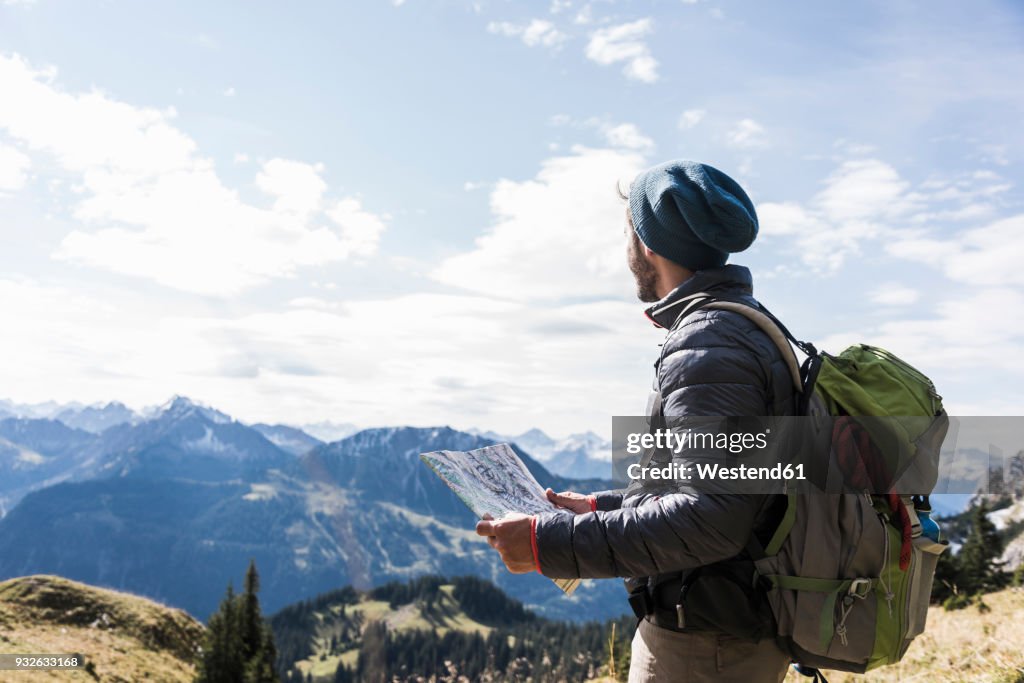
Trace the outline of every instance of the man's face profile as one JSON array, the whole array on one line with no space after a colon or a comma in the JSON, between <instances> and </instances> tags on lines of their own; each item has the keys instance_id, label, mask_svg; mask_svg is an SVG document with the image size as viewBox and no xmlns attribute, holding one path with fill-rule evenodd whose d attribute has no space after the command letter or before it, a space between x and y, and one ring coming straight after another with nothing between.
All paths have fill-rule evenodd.
<instances>
[{"instance_id":1,"label":"man's face profile","mask_svg":"<svg viewBox=\"0 0 1024 683\"><path fill-rule=\"evenodd\" d=\"M627 221L626 229L627 235L627 259L629 268L635 278L637 296L640 301L647 303L655 302L660 298L657 293L657 272L645 253L644 246L636 232L632 228L631 224Z\"/></svg>"}]
</instances>

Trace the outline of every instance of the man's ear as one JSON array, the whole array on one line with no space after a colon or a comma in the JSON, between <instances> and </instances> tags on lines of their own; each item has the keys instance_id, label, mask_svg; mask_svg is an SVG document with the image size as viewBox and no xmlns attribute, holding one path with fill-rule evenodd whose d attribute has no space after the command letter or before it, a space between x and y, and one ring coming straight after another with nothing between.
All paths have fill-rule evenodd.
<instances>
[{"instance_id":1,"label":"man's ear","mask_svg":"<svg viewBox=\"0 0 1024 683\"><path fill-rule=\"evenodd\" d=\"M640 241L641 246L642 244L644 254L649 260L656 255L643 241Z\"/></svg>"}]
</instances>

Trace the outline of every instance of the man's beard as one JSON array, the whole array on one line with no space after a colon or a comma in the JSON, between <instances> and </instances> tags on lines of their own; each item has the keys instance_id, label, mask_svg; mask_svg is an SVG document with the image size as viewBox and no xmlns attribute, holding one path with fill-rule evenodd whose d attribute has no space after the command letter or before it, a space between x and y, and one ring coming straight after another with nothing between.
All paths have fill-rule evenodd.
<instances>
[{"instance_id":1,"label":"man's beard","mask_svg":"<svg viewBox=\"0 0 1024 683\"><path fill-rule=\"evenodd\" d=\"M644 257L643 245L635 231L632 236L633 244L629 254L628 264L636 282L637 297L641 301L647 303L657 302L660 298L657 292L657 285L658 275L653 265Z\"/></svg>"}]
</instances>

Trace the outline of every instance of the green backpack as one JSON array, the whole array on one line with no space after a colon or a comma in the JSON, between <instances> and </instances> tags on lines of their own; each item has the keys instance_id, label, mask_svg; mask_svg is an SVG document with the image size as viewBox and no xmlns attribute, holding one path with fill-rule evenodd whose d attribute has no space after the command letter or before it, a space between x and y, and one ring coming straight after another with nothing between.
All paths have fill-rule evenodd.
<instances>
[{"instance_id":1,"label":"green backpack","mask_svg":"<svg viewBox=\"0 0 1024 683\"><path fill-rule=\"evenodd\" d=\"M927 377L891 353L866 344L854 345L835 357L795 338L765 307L701 292L688 298L680 318L701 308L725 309L740 313L753 321L779 346L799 394L799 415L809 422L822 472L843 472L846 482L862 483L864 493L788 493L784 517L766 546L752 550L758 583L764 590L775 621L775 638L802 668L829 668L859 673L900 661L913 639L924 630L934 574L939 555L949 546L930 517L928 498L937 481L939 451L949 424L934 385ZM807 356L801 366L790 342Z\"/></svg>"}]
</instances>

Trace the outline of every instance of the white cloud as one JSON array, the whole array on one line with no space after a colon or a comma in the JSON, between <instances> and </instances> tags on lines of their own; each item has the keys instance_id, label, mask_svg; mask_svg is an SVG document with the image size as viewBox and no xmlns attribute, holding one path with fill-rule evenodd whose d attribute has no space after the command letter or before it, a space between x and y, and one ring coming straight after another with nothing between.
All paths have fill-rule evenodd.
<instances>
[{"instance_id":1,"label":"white cloud","mask_svg":"<svg viewBox=\"0 0 1024 683\"><path fill-rule=\"evenodd\" d=\"M340 239L347 252L357 256L368 256L373 254L376 250L379 239L386 228L384 220L379 216L363 209L359 200L352 198L347 198L338 201L326 212L328 216L340 229Z\"/></svg>"},{"instance_id":2,"label":"white cloud","mask_svg":"<svg viewBox=\"0 0 1024 683\"><path fill-rule=\"evenodd\" d=\"M919 300L920 296L919 291L896 282L886 282L873 290L868 294L873 302L885 306L904 306L913 304Z\"/></svg>"},{"instance_id":3,"label":"white cloud","mask_svg":"<svg viewBox=\"0 0 1024 683\"><path fill-rule=\"evenodd\" d=\"M571 155L547 159L534 179L522 181L500 180L492 191L490 201L494 222L486 234L477 239L475 250L447 258L431 273L438 281L494 296L527 299L557 299L576 296L618 296L632 291L631 278L625 266L624 207L615 191L614 182L621 177L636 175L644 165L644 157L635 150L595 149L576 147Z\"/></svg>"},{"instance_id":4,"label":"white cloud","mask_svg":"<svg viewBox=\"0 0 1024 683\"><path fill-rule=\"evenodd\" d=\"M860 245L863 241L876 238L919 206L918 202L907 190L909 185L892 166L875 159L848 161L842 164L825 180L824 187L805 205L795 202L766 202L758 206L759 222L763 236L784 236L792 239L803 262L818 272L836 271L849 256L860 253Z\"/></svg>"},{"instance_id":5,"label":"white cloud","mask_svg":"<svg viewBox=\"0 0 1024 683\"><path fill-rule=\"evenodd\" d=\"M490 22L486 28L489 32L509 37L519 37L524 44L531 47L538 46L556 48L569 39L568 35L558 30L549 20L533 19L527 24L521 25L508 22Z\"/></svg>"},{"instance_id":6,"label":"white cloud","mask_svg":"<svg viewBox=\"0 0 1024 683\"><path fill-rule=\"evenodd\" d=\"M815 203L830 220L838 222L859 221L905 213L911 208L911 199L906 193L909 185L892 166L877 160L869 159L845 162L826 181L825 188L815 197Z\"/></svg>"},{"instance_id":7,"label":"white cloud","mask_svg":"<svg viewBox=\"0 0 1024 683\"><path fill-rule=\"evenodd\" d=\"M322 178L323 165L315 165L297 161L275 158L264 163L254 182L258 188L275 198L274 211L297 214L304 217L318 210L324 193L327 189L327 185Z\"/></svg>"},{"instance_id":8,"label":"white cloud","mask_svg":"<svg viewBox=\"0 0 1024 683\"><path fill-rule=\"evenodd\" d=\"M879 346L907 359L935 381L939 393L946 397L945 406L950 414L970 414L968 402L998 391L1002 407L1018 405L1024 397L1018 388L1024 376L1024 357L1019 353L1024 340L1024 317L1010 312L1024 310L1024 294L1019 290L1006 287L993 287L958 293L948 300L935 302L925 295L921 304L935 309L936 316L926 318L894 319L867 330L863 326L835 334L822 340L819 347L838 351L853 343L864 342Z\"/></svg>"},{"instance_id":9,"label":"white cloud","mask_svg":"<svg viewBox=\"0 0 1024 683\"><path fill-rule=\"evenodd\" d=\"M624 123L606 127L604 131L606 139L611 146L628 149L643 151L649 151L654 148L654 143L652 139L642 134L636 125L629 123Z\"/></svg>"},{"instance_id":10,"label":"white cloud","mask_svg":"<svg viewBox=\"0 0 1024 683\"><path fill-rule=\"evenodd\" d=\"M989 287L1012 286L1024 287L1024 268L1021 263L1024 252L1024 214L1019 214L995 221L986 226L964 230L949 238L939 238L920 236L897 240L887 246L887 251L893 255L939 267L947 277L956 282L972 285Z\"/></svg>"},{"instance_id":11,"label":"white cloud","mask_svg":"<svg viewBox=\"0 0 1024 683\"><path fill-rule=\"evenodd\" d=\"M727 133L727 143L732 147L742 149L746 149L759 148L767 146L767 140L764 127L753 119L747 118L737 122L733 129Z\"/></svg>"},{"instance_id":12,"label":"white cloud","mask_svg":"<svg viewBox=\"0 0 1024 683\"><path fill-rule=\"evenodd\" d=\"M510 22L492 22L487 25L488 32L501 35L508 37L516 37L522 34L524 27L523 25L517 25Z\"/></svg>"},{"instance_id":13,"label":"white cloud","mask_svg":"<svg viewBox=\"0 0 1024 683\"><path fill-rule=\"evenodd\" d=\"M224 97L234 97L236 94L236 89L232 86L228 86L223 92Z\"/></svg>"},{"instance_id":14,"label":"white cloud","mask_svg":"<svg viewBox=\"0 0 1024 683\"><path fill-rule=\"evenodd\" d=\"M1024 271L1020 267L1020 255L1024 253L1024 213L951 233L948 224L923 229L916 224L926 206L929 214L938 214L945 206L970 205L979 194L990 191L1001 179L984 173L979 177L933 178L914 187L892 167L876 159L860 159L843 163L826 179L823 189L807 202L764 203L758 206L762 229L768 240L780 239L807 264L819 271L836 270L851 255L860 254L866 242L889 256L911 260L934 267L948 279L944 286L913 288L894 281L867 288L870 302L887 307L914 306L913 315L897 316L891 311L880 311L856 325L818 341L821 348L837 351L857 341L878 345L907 358L935 380L950 413L969 414L979 406L1004 411L1024 400L1020 387L1024 377L1024 363L1019 352L1024 342L1024 317L1015 313L1024 308ZM868 321L880 317L885 321L874 325ZM998 402L987 398L998 393Z\"/></svg>"},{"instance_id":15,"label":"white cloud","mask_svg":"<svg viewBox=\"0 0 1024 683\"><path fill-rule=\"evenodd\" d=\"M72 196L72 215L81 225L65 237L55 254L57 258L155 281L181 290L216 295L231 295L272 278L292 276L300 267L336 262L371 252L380 233L380 221L360 220L351 224L368 230L362 235L321 226L323 216L332 204L324 197L325 185L318 167L275 158L261 167L256 183L275 200L271 209L245 202L218 177L212 161L200 155L196 141L172 125L175 111L131 106L96 91L80 94L67 93L54 84L54 70L37 70L19 57L0 57L0 84L7 106L0 108L0 127L32 154L42 154L56 161L63 171L76 176L80 193Z\"/></svg>"},{"instance_id":16,"label":"white cloud","mask_svg":"<svg viewBox=\"0 0 1024 683\"><path fill-rule=\"evenodd\" d=\"M943 223L977 222L990 219L996 212L1000 203L1000 197L1014 186L998 174L988 170L980 170L972 172L964 172L952 178L931 178L921 183L916 189L916 194L925 206L911 217L911 223L927 226Z\"/></svg>"},{"instance_id":17,"label":"white cloud","mask_svg":"<svg viewBox=\"0 0 1024 683\"><path fill-rule=\"evenodd\" d=\"M703 120L706 115L706 111L702 109L690 109L684 111L679 118L678 125L679 129L684 130L692 128L699 124Z\"/></svg>"},{"instance_id":18,"label":"white cloud","mask_svg":"<svg viewBox=\"0 0 1024 683\"><path fill-rule=\"evenodd\" d=\"M642 151L648 153L652 151L655 145L651 138L643 134L634 123L613 123L605 118L594 116L579 120L565 114L557 114L549 117L548 124L554 126L566 126L577 129L595 129L600 132L606 143L612 147ZM558 145L553 145L548 147L555 150Z\"/></svg>"},{"instance_id":19,"label":"white cloud","mask_svg":"<svg viewBox=\"0 0 1024 683\"><path fill-rule=\"evenodd\" d=\"M620 62L624 63L623 73L630 79L652 84L658 80L657 64L643 38L653 31L653 22L649 17L637 21L599 29L593 33L585 51L587 58L601 65L612 65Z\"/></svg>"},{"instance_id":20,"label":"white cloud","mask_svg":"<svg viewBox=\"0 0 1024 683\"><path fill-rule=\"evenodd\" d=\"M818 273L838 270L849 256L860 254L863 243L885 238L878 247L891 255L935 266L954 282L991 287L1024 284L1024 269L1019 267L1020 254L1024 254L1024 213L992 221L998 203L993 200L1011 187L998 174L965 172L951 178L933 177L913 187L894 167L877 159L854 159L843 162L825 179L823 188L807 202L766 202L757 206L763 236L790 240L801 260ZM951 225L984 219L989 223L953 232ZM940 226L946 236L936 237L935 227Z\"/></svg>"},{"instance_id":21,"label":"white cloud","mask_svg":"<svg viewBox=\"0 0 1024 683\"><path fill-rule=\"evenodd\" d=\"M202 314L156 306L144 295L123 288L92 292L0 278L0 319L18 321L16 333L0 335L0 367L5 394L23 400L51 399L90 402L117 398L137 407L161 402L174 393L183 393L249 421L268 420L298 423L342 416L361 424L452 424L464 428L475 425L518 431L537 425L560 434L586 427L607 431L609 415L636 411L634 398L649 376L649 362L660 336L642 317L639 304L603 301L553 308L473 296L414 294L379 300L352 301L350 297L296 297L277 307L257 312Z\"/></svg>"},{"instance_id":22,"label":"white cloud","mask_svg":"<svg viewBox=\"0 0 1024 683\"><path fill-rule=\"evenodd\" d=\"M27 171L31 165L30 158L12 146L0 143L0 192L13 192L22 189L27 179Z\"/></svg>"},{"instance_id":23,"label":"white cloud","mask_svg":"<svg viewBox=\"0 0 1024 683\"><path fill-rule=\"evenodd\" d=\"M833 147L840 151L847 156L863 156L877 152L877 148L873 145L851 141L845 138L840 138L833 142Z\"/></svg>"},{"instance_id":24,"label":"white cloud","mask_svg":"<svg viewBox=\"0 0 1024 683\"><path fill-rule=\"evenodd\" d=\"M1003 144L984 144L979 147L979 156L981 161L985 163L992 163L999 166L1008 166L1010 162L1007 145Z\"/></svg>"}]
</instances>

